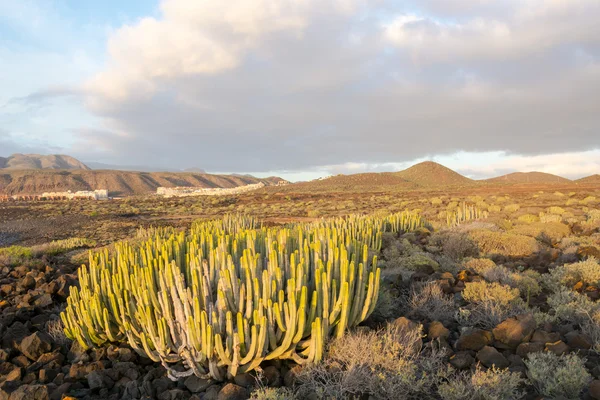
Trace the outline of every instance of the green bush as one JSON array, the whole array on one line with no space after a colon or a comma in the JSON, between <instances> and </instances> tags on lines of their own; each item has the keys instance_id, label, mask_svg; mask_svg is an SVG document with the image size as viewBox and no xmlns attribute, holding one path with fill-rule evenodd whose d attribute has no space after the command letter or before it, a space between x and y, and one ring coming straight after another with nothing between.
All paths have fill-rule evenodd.
<instances>
[{"instance_id":1,"label":"green bush","mask_svg":"<svg viewBox=\"0 0 600 400\"><path fill-rule=\"evenodd\" d=\"M563 397L569 399L579 399L582 391L588 384L591 379L590 375L585 367L585 360L580 358L575 353L559 356L551 352L530 353L528 359L524 361L527 368L527 374L530 380L537 390L540 395L551 398Z\"/></svg>"},{"instance_id":2,"label":"green bush","mask_svg":"<svg viewBox=\"0 0 600 400\"><path fill-rule=\"evenodd\" d=\"M558 266L552 269L549 275L544 276L544 282L549 289L556 291L562 286L563 287L571 288L580 281L588 285L600 285L600 265L596 259L592 257L586 260L580 262Z\"/></svg>"},{"instance_id":3,"label":"green bush","mask_svg":"<svg viewBox=\"0 0 600 400\"><path fill-rule=\"evenodd\" d=\"M18 246L11 246L4 248L0 248L0 265L11 266L17 265L25 262L33 257L33 253L31 249L26 247Z\"/></svg>"}]
</instances>

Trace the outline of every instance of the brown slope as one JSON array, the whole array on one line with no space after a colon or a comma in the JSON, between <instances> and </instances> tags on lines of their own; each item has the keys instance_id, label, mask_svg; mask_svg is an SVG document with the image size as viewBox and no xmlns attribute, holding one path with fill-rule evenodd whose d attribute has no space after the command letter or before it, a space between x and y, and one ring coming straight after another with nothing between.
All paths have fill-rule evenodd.
<instances>
[{"instance_id":1,"label":"brown slope","mask_svg":"<svg viewBox=\"0 0 600 400\"><path fill-rule=\"evenodd\" d=\"M595 174L593 175L575 180L575 182L583 184L600 184L600 174Z\"/></svg>"},{"instance_id":2,"label":"brown slope","mask_svg":"<svg viewBox=\"0 0 600 400\"><path fill-rule=\"evenodd\" d=\"M559 176L547 173L539 172L517 172L485 180L483 182L492 183L521 184L563 184L570 183L570 180Z\"/></svg>"},{"instance_id":3,"label":"brown slope","mask_svg":"<svg viewBox=\"0 0 600 400\"><path fill-rule=\"evenodd\" d=\"M463 186L474 185L476 182L440 164L430 161L426 161L415 165L405 170L395 173L395 175L405 180L413 183L421 187L429 188L447 186Z\"/></svg>"},{"instance_id":4,"label":"brown slope","mask_svg":"<svg viewBox=\"0 0 600 400\"><path fill-rule=\"evenodd\" d=\"M0 158L0 168L14 170L37 169L66 170L90 170L85 164L74 158L66 155L50 155L28 154L23 154L17 153L5 158Z\"/></svg>"},{"instance_id":5,"label":"brown slope","mask_svg":"<svg viewBox=\"0 0 600 400\"><path fill-rule=\"evenodd\" d=\"M291 184L273 189L279 192L310 193L317 192L321 193L326 192L345 192L349 191L360 192L371 192L395 190L416 189L416 185L401 178L392 173L359 173L361 174L339 175L307 182L302 182Z\"/></svg>"},{"instance_id":6,"label":"brown slope","mask_svg":"<svg viewBox=\"0 0 600 400\"><path fill-rule=\"evenodd\" d=\"M180 186L197 187L228 188L263 182L268 185L273 183L269 180L247 176L241 177L237 176L187 173L153 172L152 173L142 172L99 170L56 171L46 170L24 170L20 171L4 170L0 172L0 194L40 194L44 192L74 191L83 190L108 189L111 195L117 196L150 194L155 192L158 187L171 187ZM271 180L281 180L272 176Z\"/></svg>"}]
</instances>

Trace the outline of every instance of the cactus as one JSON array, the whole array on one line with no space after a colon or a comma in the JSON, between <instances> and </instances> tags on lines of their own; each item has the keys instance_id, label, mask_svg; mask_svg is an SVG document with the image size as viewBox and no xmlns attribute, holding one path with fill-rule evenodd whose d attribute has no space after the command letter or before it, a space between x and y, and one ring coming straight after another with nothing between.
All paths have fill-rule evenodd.
<instances>
[{"instance_id":1,"label":"cactus","mask_svg":"<svg viewBox=\"0 0 600 400\"><path fill-rule=\"evenodd\" d=\"M342 336L346 330L365 320L373 311L378 298L380 275L376 255L369 256L380 249L382 232L414 229L424 224L418 215L406 212L384 217L351 217L273 228L260 227L254 219L240 216L195 223L188 233L157 229L150 234L138 234L144 241L135 246L125 242L117 243L114 252L102 251L90 254L89 265L79 268L80 289L72 287L66 310L61 315L66 335L86 348L112 342L126 342L138 353L164 365L173 379L193 374L220 380L257 368L263 360L290 359L300 364L320 362L328 338ZM186 372L176 372L168 365L183 362Z\"/></svg>"},{"instance_id":2,"label":"cactus","mask_svg":"<svg viewBox=\"0 0 600 400\"><path fill-rule=\"evenodd\" d=\"M460 224L468 221L480 219L484 219L488 218L489 213L487 211L483 211L479 208L473 205L467 205L464 201L461 205L457 206L455 210L446 210L446 219L447 225L451 227L460 225Z\"/></svg>"}]
</instances>

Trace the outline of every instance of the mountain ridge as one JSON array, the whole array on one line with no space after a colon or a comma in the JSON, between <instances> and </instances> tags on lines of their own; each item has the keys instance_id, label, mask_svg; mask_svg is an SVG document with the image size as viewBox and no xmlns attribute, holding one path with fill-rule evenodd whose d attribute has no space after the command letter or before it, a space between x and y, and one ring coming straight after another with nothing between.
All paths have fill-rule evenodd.
<instances>
[{"instance_id":1,"label":"mountain ridge","mask_svg":"<svg viewBox=\"0 0 600 400\"><path fill-rule=\"evenodd\" d=\"M91 170L88 166L75 158L67 155L55 154L50 155L30 154L15 153L7 157L0 157L0 170L77 170Z\"/></svg>"}]
</instances>

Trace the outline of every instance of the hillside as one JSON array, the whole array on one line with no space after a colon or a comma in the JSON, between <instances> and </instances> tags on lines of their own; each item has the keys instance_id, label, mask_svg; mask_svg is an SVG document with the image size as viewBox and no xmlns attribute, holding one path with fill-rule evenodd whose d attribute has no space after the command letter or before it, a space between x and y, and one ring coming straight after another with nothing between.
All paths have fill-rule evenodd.
<instances>
[{"instance_id":1,"label":"hillside","mask_svg":"<svg viewBox=\"0 0 600 400\"><path fill-rule=\"evenodd\" d=\"M483 182L492 183L521 184L563 184L570 183L570 180L556 175L540 172L517 172L485 180Z\"/></svg>"},{"instance_id":2,"label":"hillside","mask_svg":"<svg viewBox=\"0 0 600 400\"><path fill-rule=\"evenodd\" d=\"M13 170L90 170L90 168L75 158L65 155L50 155L28 154L21 154L17 153L5 158L6 157L0 157L0 169Z\"/></svg>"},{"instance_id":3,"label":"hillside","mask_svg":"<svg viewBox=\"0 0 600 400\"><path fill-rule=\"evenodd\" d=\"M275 185L282 178L274 177L262 179L245 176L217 175L193 173L141 172L102 170L98 171L94 170L59 171L41 170L22 170L18 171L4 170L0 172L0 194L40 194L44 192L72 191L102 189L108 189L111 196L143 195L156 192L157 187L172 187L181 186L215 188L229 188L262 182L268 185Z\"/></svg>"},{"instance_id":4,"label":"hillside","mask_svg":"<svg viewBox=\"0 0 600 400\"><path fill-rule=\"evenodd\" d=\"M277 192L340 192L353 191L358 192L385 191L403 189L409 190L418 188L416 185L401 178L392 173L359 173L361 174L339 175L307 182L301 182L276 188Z\"/></svg>"},{"instance_id":5,"label":"hillside","mask_svg":"<svg viewBox=\"0 0 600 400\"><path fill-rule=\"evenodd\" d=\"M594 175L593 175L575 180L576 183L585 184L600 184L600 174L596 174Z\"/></svg>"},{"instance_id":6,"label":"hillside","mask_svg":"<svg viewBox=\"0 0 600 400\"><path fill-rule=\"evenodd\" d=\"M445 186L464 186L476 184L474 183L476 182L440 164L430 161L426 161L415 165L405 170L395 173L395 175L407 181L426 188Z\"/></svg>"}]
</instances>

